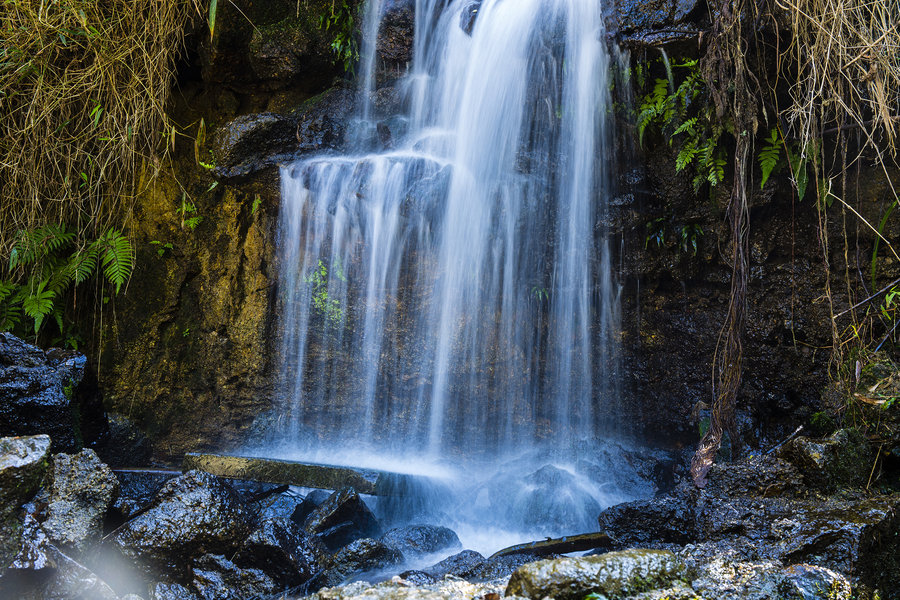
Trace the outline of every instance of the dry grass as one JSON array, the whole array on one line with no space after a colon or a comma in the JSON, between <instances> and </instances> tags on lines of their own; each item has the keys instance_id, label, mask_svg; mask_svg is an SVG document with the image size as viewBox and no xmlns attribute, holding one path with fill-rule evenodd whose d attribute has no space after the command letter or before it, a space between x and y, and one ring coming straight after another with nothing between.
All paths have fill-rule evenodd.
<instances>
[{"instance_id":1,"label":"dry grass","mask_svg":"<svg viewBox=\"0 0 900 600\"><path fill-rule=\"evenodd\" d=\"M790 53L800 68L796 80L790 83L793 103L784 113L794 128L796 136L807 141L818 138L832 129L857 129L863 132L867 146L881 156L885 151L892 155L896 153L900 121L900 0L776 0L776 5L787 13L792 36Z\"/></svg>"},{"instance_id":2,"label":"dry grass","mask_svg":"<svg viewBox=\"0 0 900 600\"><path fill-rule=\"evenodd\" d=\"M121 229L130 216L139 171L143 163L153 167L167 145L171 130L165 112L172 83L175 60L183 42L188 20L199 12L201 0L4 0L0 16L0 153L0 251L7 252L17 231L52 223L66 223L86 239L114 226Z\"/></svg>"}]
</instances>

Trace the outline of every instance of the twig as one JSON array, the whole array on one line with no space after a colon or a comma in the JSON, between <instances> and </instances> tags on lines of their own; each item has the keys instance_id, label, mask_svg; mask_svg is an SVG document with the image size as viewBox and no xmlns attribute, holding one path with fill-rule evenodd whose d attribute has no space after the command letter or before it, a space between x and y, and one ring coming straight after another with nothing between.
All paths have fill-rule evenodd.
<instances>
[{"instance_id":1,"label":"twig","mask_svg":"<svg viewBox=\"0 0 900 600\"><path fill-rule=\"evenodd\" d=\"M857 303L851 307L833 316L832 318L835 319L847 313L872 300L886 291L892 287L900 283L900 278L898 278L877 292L876 292L865 299Z\"/></svg>"},{"instance_id":2,"label":"twig","mask_svg":"<svg viewBox=\"0 0 900 600\"><path fill-rule=\"evenodd\" d=\"M797 437L804 428L804 426L800 425L795 429L793 433L786 438L784 440L777 444L765 453L767 455L771 454L792 440Z\"/></svg>"}]
</instances>

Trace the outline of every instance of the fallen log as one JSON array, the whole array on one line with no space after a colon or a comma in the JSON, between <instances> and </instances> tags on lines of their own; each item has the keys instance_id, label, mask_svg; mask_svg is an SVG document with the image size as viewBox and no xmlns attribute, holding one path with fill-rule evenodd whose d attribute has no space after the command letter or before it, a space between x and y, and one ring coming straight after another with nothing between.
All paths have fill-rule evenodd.
<instances>
[{"instance_id":1,"label":"fallen log","mask_svg":"<svg viewBox=\"0 0 900 600\"><path fill-rule=\"evenodd\" d=\"M377 470L346 467L264 458L192 453L187 453L181 466L184 471L198 469L219 477L247 480L330 490L337 490L352 486L360 494L379 495L398 495L398 491L409 486L409 480L420 478L410 475Z\"/></svg>"},{"instance_id":2,"label":"fallen log","mask_svg":"<svg viewBox=\"0 0 900 600\"><path fill-rule=\"evenodd\" d=\"M517 554L532 554L536 555L559 554L610 547L615 541L607 534L602 532L596 532L562 537L553 539L549 538L508 547L500 550L489 557L490 559Z\"/></svg>"}]
</instances>

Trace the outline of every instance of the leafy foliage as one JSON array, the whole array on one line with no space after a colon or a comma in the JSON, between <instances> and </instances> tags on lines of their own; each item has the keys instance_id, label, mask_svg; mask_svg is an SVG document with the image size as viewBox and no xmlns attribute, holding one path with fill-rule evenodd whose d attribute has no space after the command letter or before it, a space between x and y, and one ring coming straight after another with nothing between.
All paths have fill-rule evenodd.
<instances>
[{"instance_id":1,"label":"leafy foliage","mask_svg":"<svg viewBox=\"0 0 900 600\"><path fill-rule=\"evenodd\" d=\"M643 146L645 133L650 129L654 129L672 144L677 141L679 146L675 164L676 170L680 172L692 167L694 171L693 184L696 192L705 184L716 187L724 178L726 162L724 151L719 143L722 130L707 100L706 86L696 60L688 60L679 64L667 65L667 69L671 69L674 82L676 69L682 78L677 88L670 92L672 87L668 79L657 78L651 91L645 95L638 109L637 125L639 141Z\"/></svg>"},{"instance_id":2,"label":"leafy foliage","mask_svg":"<svg viewBox=\"0 0 900 600\"><path fill-rule=\"evenodd\" d=\"M323 261L319 260L315 269L303 278L305 283L310 285L311 302L314 309L325 321L329 326L340 326L344 319L345 313L340 301L330 297L329 292L329 270ZM334 269L336 277L343 282L347 281L340 264L337 264Z\"/></svg>"},{"instance_id":3,"label":"leafy foliage","mask_svg":"<svg viewBox=\"0 0 900 600\"><path fill-rule=\"evenodd\" d=\"M333 0L329 12L320 15L318 26L323 30L334 34L331 48L335 56L334 61L343 65L345 71L351 71L354 65L359 60L359 45L356 37L355 28L354 6L347 0Z\"/></svg>"},{"instance_id":4,"label":"leafy foliage","mask_svg":"<svg viewBox=\"0 0 900 600\"><path fill-rule=\"evenodd\" d=\"M23 325L26 318L31 320L31 329L36 336L49 316L56 322L60 334L65 334L62 306L59 301L70 288L86 282L102 268L103 279L119 293L122 287L128 280L134 268L134 252L130 241L117 230L108 230L86 245L79 247L75 245L75 233L62 225L53 224L38 228L19 232L9 256L7 276L0 280L0 330L11 330Z\"/></svg>"},{"instance_id":5,"label":"leafy foliage","mask_svg":"<svg viewBox=\"0 0 900 600\"><path fill-rule=\"evenodd\" d=\"M760 185L761 190L765 185L773 171L774 171L781 161L781 148L782 142L777 128L773 128L770 133L758 155L758 159L760 166L762 175Z\"/></svg>"}]
</instances>

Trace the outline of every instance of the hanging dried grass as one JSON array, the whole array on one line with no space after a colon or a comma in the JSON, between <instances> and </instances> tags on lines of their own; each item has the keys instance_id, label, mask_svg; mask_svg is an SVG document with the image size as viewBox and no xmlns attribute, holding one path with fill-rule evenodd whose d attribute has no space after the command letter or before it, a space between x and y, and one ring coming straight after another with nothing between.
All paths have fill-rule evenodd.
<instances>
[{"instance_id":1,"label":"hanging dried grass","mask_svg":"<svg viewBox=\"0 0 900 600\"><path fill-rule=\"evenodd\" d=\"M52 223L64 223L77 230L82 241L112 227L122 228L130 216L141 164L154 168L173 134L165 113L173 77L174 67L191 15L200 13L200 0L4 0L0 16L0 34L4 40L0 53L0 252L6 253L17 232Z\"/></svg>"}]
</instances>

